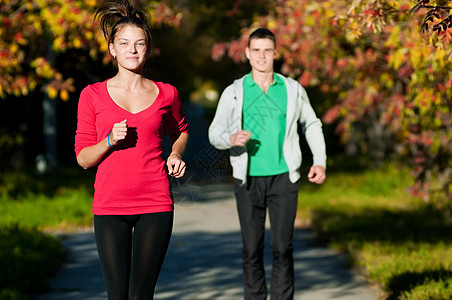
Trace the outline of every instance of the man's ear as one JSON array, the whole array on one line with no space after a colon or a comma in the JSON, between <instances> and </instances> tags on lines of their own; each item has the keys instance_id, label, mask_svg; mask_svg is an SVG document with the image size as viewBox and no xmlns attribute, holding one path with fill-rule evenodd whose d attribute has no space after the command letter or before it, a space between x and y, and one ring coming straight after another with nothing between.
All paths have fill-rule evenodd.
<instances>
[{"instance_id":1,"label":"man's ear","mask_svg":"<svg viewBox=\"0 0 452 300\"><path fill-rule=\"evenodd\" d=\"M246 58L249 59L250 59L250 51L249 47L246 47L245 52Z\"/></svg>"}]
</instances>

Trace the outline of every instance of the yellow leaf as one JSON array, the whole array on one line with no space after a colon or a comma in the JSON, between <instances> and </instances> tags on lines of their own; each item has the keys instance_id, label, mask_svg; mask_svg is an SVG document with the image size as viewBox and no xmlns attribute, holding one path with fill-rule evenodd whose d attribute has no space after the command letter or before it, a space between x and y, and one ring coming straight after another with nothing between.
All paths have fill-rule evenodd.
<instances>
[{"instance_id":1,"label":"yellow leaf","mask_svg":"<svg viewBox=\"0 0 452 300\"><path fill-rule=\"evenodd\" d=\"M64 101L68 101L69 99L69 94L67 90L62 90L60 93L60 98Z\"/></svg>"},{"instance_id":2,"label":"yellow leaf","mask_svg":"<svg viewBox=\"0 0 452 300\"><path fill-rule=\"evenodd\" d=\"M356 42L354 41L358 40L362 33L360 28L356 28L358 29L354 29L347 32L346 35L347 40L351 42Z\"/></svg>"},{"instance_id":3,"label":"yellow leaf","mask_svg":"<svg viewBox=\"0 0 452 300\"><path fill-rule=\"evenodd\" d=\"M406 53L406 49L402 48L400 49L399 49L390 57L389 64L391 66L395 69L398 69L404 62L405 55Z\"/></svg>"},{"instance_id":4,"label":"yellow leaf","mask_svg":"<svg viewBox=\"0 0 452 300\"><path fill-rule=\"evenodd\" d=\"M53 99L57 97L58 93L58 92L55 88L51 87L48 87L47 92L48 96Z\"/></svg>"},{"instance_id":5,"label":"yellow leaf","mask_svg":"<svg viewBox=\"0 0 452 300\"><path fill-rule=\"evenodd\" d=\"M336 12L332 10L328 9L325 11L325 16L328 20L329 19L335 16L336 14Z\"/></svg>"},{"instance_id":6,"label":"yellow leaf","mask_svg":"<svg viewBox=\"0 0 452 300\"><path fill-rule=\"evenodd\" d=\"M97 1L95 0L87 0L86 3L88 6L95 7L97 5Z\"/></svg>"},{"instance_id":7,"label":"yellow leaf","mask_svg":"<svg viewBox=\"0 0 452 300\"><path fill-rule=\"evenodd\" d=\"M19 49L18 45L16 44L11 44L10 47L10 51L13 53L17 53L17 52Z\"/></svg>"},{"instance_id":8,"label":"yellow leaf","mask_svg":"<svg viewBox=\"0 0 452 300\"><path fill-rule=\"evenodd\" d=\"M394 85L394 81L391 78L387 73L383 73L380 77L380 81L384 83L384 84L387 89L391 89Z\"/></svg>"},{"instance_id":9,"label":"yellow leaf","mask_svg":"<svg viewBox=\"0 0 452 300\"><path fill-rule=\"evenodd\" d=\"M34 80L32 80L29 84L30 90L34 90L36 88L37 84L38 83Z\"/></svg>"},{"instance_id":10,"label":"yellow leaf","mask_svg":"<svg viewBox=\"0 0 452 300\"><path fill-rule=\"evenodd\" d=\"M92 40L94 35L93 32L89 31L88 30L85 34L85 38L89 40Z\"/></svg>"},{"instance_id":11,"label":"yellow leaf","mask_svg":"<svg viewBox=\"0 0 452 300\"><path fill-rule=\"evenodd\" d=\"M305 20L305 24L308 26L314 26L315 24L315 18L311 15L310 15L306 17Z\"/></svg>"},{"instance_id":12,"label":"yellow leaf","mask_svg":"<svg viewBox=\"0 0 452 300\"><path fill-rule=\"evenodd\" d=\"M271 29L275 29L276 27L276 22L275 24L274 20L270 20L267 25L268 28Z\"/></svg>"},{"instance_id":13,"label":"yellow leaf","mask_svg":"<svg viewBox=\"0 0 452 300\"><path fill-rule=\"evenodd\" d=\"M56 38L53 42L53 47L56 51L61 50L63 49L62 45L64 41L62 37L60 36Z\"/></svg>"},{"instance_id":14,"label":"yellow leaf","mask_svg":"<svg viewBox=\"0 0 452 300\"><path fill-rule=\"evenodd\" d=\"M420 65L421 59L421 54L419 50L420 49L413 49L413 51L410 51L410 60L413 66L416 68Z\"/></svg>"},{"instance_id":15,"label":"yellow leaf","mask_svg":"<svg viewBox=\"0 0 452 300\"><path fill-rule=\"evenodd\" d=\"M385 46L388 47L392 48L396 48L400 46L400 38L401 28L399 25L395 25L392 30L391 34L388 39L385 43Z\"/></svg>"},{"instance_id":16,"label":"yellow leaf","mask_svg":"<svg viewBox=\"0 0 452 300\"><path fill-rule=\"evenodd\" d=\"M29 91L27 87L28 86L22 86L21 89L21 93L24 95L28 95Z\"/></svg>"},{"instance_id":17,"label":"yellow leaf","mask_svg":"<svg viewBox=\"0 0 452 300\"><path fill-rule=\"evenodd\" d=\"M443 50L445 49L436 49L434 56L435 60L439 62L441 67L445 66L444 65L443 61L444 62L446 61L445 57L446 55L446 51Z\"/></svg>"}]
</instances>

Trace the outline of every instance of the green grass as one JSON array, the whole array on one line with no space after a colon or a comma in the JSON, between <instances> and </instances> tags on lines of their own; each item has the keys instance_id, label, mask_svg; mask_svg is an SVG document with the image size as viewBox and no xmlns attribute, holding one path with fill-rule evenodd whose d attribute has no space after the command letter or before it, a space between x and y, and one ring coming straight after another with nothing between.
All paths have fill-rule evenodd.
<instances>
[{"instance_id":1,"label":"green grass","mask_svg":"<svg viewBox=\"0 0 452 300\"><path fill-rule=\"evenodd\" d=\"M385 294L381 298L391 300L452 299L452 222L446 213L440 212L409 196L405 190L412 183L409 174L395 166L387 166L379 170L371 171L358 168L347 171L328 170L328 180L320 186L307 183L301 184L298 219L305 225L313 225L320 242L345 252L352 266L360 271ZM63 169L52 175L38 176L32 173L20 172L1 173L0 179L0 270L0 299L18 300L48 289L46 282L64 259L64 250L59 239L51 233L58 231L72 231L92 224L91 206L94 175L93 171L84 171L80 169Z\"/></svg>"},{"instance_id":2,"label":"green grass","mask_svg":"<svg viewBox=\"0 0 452 300\"><path fill-rule=\"evenodd\" d=\"M91 204L92 198L93 172L89 171L83 171L79 169L62 169L50 175L39 176L31 172L3 172L0 176L0 236L0 288L0 299L9 300L29 299L31 295L43 292L48 290L47 281L60 266L66 254L60 239L53 234L58 231L74 231L82 227L91 226L92 222Z\"/></svg>"},{"instance_id":3,"label":"green grass","mask_svg":"<svg viewBox=\"0 0 452 300\"><path fill-rule=\"evenodd\" d=\"M319 237L319 241L346 253L352 266L362 271L368 278L370 282L378 286L384 293L383 299L452 299L452 222L446 215L411 197L406 192L406 188L412 183L409 174L395 166L387 166L377 171L330 172L324 186L302 185L299 200L299 217L305 225L312 225Z\"/></svg>"},{"instance_id":4,"label":"green grass","mask_svg":"<svg viewBox=\"0 0 452 300\"><path fill-rule=\"evenodd\" d=\"M35 195L30 195L22 199L14 201L4 201L0 207L0 215L4 216L0 221L0 227L17 224L29 228L35 227L41 230L60 230L71 231L76 229L80 226L86 226L92 224L91 205L91 200L92 196L87 190L83 189L78 190L74 189L63 189L51 198L43 194Z\"/></svg>"},{"instance_id":5,"label":"green grass","mask_svg":"<svg viewBox=\"0 0 452 300\"><path fill-rule=\"evenodd\" d=\"M91 206L93 190L93 175L92 171L85 171L77 169L62 169L53 174L40 176L32 173L18 172L3 173L0 178L0 216L0 227L9 226L19 224L23 227L54 231L59 230L71 231L77 229L81 226L88 226L92 224Z\"/></svg>"}]
</instances>

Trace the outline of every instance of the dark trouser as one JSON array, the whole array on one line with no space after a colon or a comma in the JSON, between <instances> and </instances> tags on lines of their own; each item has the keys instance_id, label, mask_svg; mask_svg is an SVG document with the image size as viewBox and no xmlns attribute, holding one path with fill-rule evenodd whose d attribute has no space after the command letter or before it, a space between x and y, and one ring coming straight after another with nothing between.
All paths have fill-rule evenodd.
<instances>
[{"instance_id":1,"label":"dark trouser","mask_svg":"<svg viewBox=\"0 0 452 300\"><path fill-rule=\"evenodd\" d=\"M243 260L245 299L266 299L267 291L263 259L265 226L266 209L268 206L271 228L271 246L273 254L273 261L271 277L271 294L272 300L287 299L293 299L294 289L293 244L292 244L294 225L297 207L299 183L291 183L287 173L279 175L260 177L249 176L245 185L240 186L241 181L235 179L235 192L243 242Z\"/></svg>"},{"instance_id":2,"label":"dark trouser","mask_svg":"<svg viewBox=\"0 0 452 300\"><path fill-rule=\"evenodd\" d=\"M146 299L153 299L155 287L168 247L171 235L173 223L173 212L163 212L139 215L110 215L94 216L95 233L98 252L109 300Z\"/></svg>"}]
</instances>

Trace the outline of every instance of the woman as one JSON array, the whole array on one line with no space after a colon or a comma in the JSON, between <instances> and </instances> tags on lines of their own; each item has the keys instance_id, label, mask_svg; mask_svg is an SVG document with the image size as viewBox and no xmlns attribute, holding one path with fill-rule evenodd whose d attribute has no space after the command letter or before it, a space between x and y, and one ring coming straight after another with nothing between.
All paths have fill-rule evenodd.
<instances>
[{"instance_id":1,"label":"woman","mask_svg":"<svg viewBox=\"0 0 452 300\"><path fill-rule=\"evenodd\" d=\"M151 37L148 12L134 7L126 0L106 3L96 14L109 45L109 51L117 62L118 72L113 78L89 85L81 92L78 109L78 121L75 142L75 150L78 164L85 169L98 165L93 205L95 235L101 265L109 299L153 299L156 282L168 247L173 225L173 198L168 176L179 178L185 175L185 164L182 158L188 139L187 123L181 108L181 102L177 90L171 85L153 81L144 77L143 70L151 49ZM169 134L172 144L172 151L165 163L161 157L164 132Z\"/></svg>"}]
</instances>

